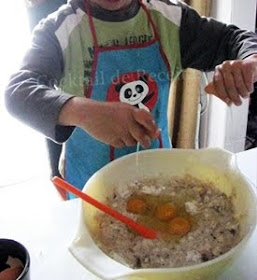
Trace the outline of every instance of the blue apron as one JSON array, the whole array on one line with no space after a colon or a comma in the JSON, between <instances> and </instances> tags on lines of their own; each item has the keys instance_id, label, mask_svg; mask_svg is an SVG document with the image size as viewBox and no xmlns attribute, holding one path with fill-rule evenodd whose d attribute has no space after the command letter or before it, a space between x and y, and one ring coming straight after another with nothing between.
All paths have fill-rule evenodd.
<instances>
[{"instance_id":1,"label":"blue apron","mask_svg":"<svg viewBox=\"0 0 257 280\"><path fill-rule=\"evenodd\" d=\"M148 11L144 4L140 1L149 23L154 33L154 38L152 41L140 44L135 44L127 46L99 47L95 29L88 5L87 6L87 12L94 43L94 61L92 69L91 82L91 87L87 88L86 97L101 102L124 102L151 112L158 126L161 130L161 136L157 139L153 140L150 148L171 147L167 122L167 108L170 84L170 68L162 49L156 28ZM132 147L115 148L96 140L80 128L75 128L73 133L65 145L65 179L70 183L80 189L82 189L87 181L93 174L112 160L136 151L136 145ZM97 77L101 77L102 84L97 82ZM74 198L70 193L68 198Z\"/></svg>"}]
</instances>

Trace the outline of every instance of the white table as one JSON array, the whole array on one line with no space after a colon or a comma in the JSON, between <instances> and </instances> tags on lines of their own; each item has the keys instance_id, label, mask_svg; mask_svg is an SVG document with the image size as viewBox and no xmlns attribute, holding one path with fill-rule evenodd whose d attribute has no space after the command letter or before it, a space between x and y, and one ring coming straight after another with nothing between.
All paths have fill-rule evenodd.
<instances>
[{"instance_id":1,"label":"white table","mask_svg":"<svg viewBox=\"0 0 257 280\"><path fill-rule=\"evenodd\" d=\"M7 209L6 203L4 207L0 203L0 238L12 238L22 243L28 248L31 258L31 280L38 280L95 280L100 279L93 275L78 263L68 250L69 245L74 236L77 226L78 220L79 206L78 199L66 202L60 202L53 206L50 206L46 209L38 208L34 208L29 211L25 206L23 210L22 204L16 205L9 204ZM225 272L218 280L257 280L257 231L236 263ZM256 185L257 181L257 148L238 154L238 165L245 175Z\"/></svg>"}]
</instances>

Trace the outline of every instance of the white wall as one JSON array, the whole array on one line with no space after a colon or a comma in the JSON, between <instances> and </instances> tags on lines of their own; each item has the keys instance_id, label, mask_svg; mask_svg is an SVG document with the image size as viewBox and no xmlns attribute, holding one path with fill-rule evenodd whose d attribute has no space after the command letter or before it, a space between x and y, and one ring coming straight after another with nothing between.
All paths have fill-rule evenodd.
<instances>
[{"instance_id":1,"label":"white wall","mask_svg":"<svg viewBox=\"0 0 257 280\"><path fill-rule=\"evenodd\" d=\"M230 23L231 21L232 0L212 0L211 8L211 12L210 16L227 23Z\"/></svg>"},{"instance_id":2,"label":"white wall","mask_svg":"<svg viewBox=\"0 0 257 280\"><path fill-rule=\"evenodd\" d=\"M206 139L204 145L208 147L220 147L225 148L233 152L244 151L245 138L247 125L248 109L248 100L245 100L240 107L232 106L229 109L223 102L212 96L209 101L209 109L203 118L203 122L208 124L201 130L202 138ZM226 23L233 23L241 28L254 31L255 27L256 0L212 0L211 16ZM212 75L208 75L210 81Z\"/></svg>"},{"instance_id":3,"label":"white wall","mask_svg":"<svg viewBox=\"0 0 257 280\"><path fill-rule=\"evenodd\" d=\"M232 3L232 12L231 10L232 22L234 23L241 28L246 29L253 31L255 30L256 10L256 0L233 0Z\"/></svg>"}]
</instances>

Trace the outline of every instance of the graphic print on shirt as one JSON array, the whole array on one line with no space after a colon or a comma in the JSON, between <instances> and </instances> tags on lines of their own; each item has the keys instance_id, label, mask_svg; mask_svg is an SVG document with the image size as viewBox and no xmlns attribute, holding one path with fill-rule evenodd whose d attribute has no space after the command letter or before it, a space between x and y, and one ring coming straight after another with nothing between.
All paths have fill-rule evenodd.
<instances>
[{"instance_id":1,"label":"graphic print on shirt","mask_svg":"<svg viewBox=\"0 0 257 280\"><path fill-rule=\"evenodd\" d=\"M157 84L152 76L146 73L142 72L132 72L130 73L126 73L119 76L115 78L109 88L107 95L107 101L112 102L118 102L118 101L132 105L137 107L140 109L144 109L147 111L152 111L157 101L158 97L158 89Z\"/></svg>"}]
</instances>

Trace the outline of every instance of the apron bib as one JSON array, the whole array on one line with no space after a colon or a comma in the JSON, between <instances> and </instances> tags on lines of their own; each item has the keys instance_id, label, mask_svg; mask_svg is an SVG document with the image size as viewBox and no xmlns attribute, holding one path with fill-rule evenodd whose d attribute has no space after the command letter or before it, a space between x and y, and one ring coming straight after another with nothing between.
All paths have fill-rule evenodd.
<instances>
[{"instance_id":1,"label":"apron bib","mask_svg":"<svg viewBox=\"0 0 257 280\"><path fill-rule=\"evenodd\" d=\"M135 44L127 46L99 47L92 16L90 14L90 10L87 4L87 12L94 43L94 61L93 65L90 85L85 94L87 98L91 98L97 101L104 102L123 102L151 112L158 126L161 130L161 136L157 139L153 140L150 148L167 148L171 146L168 130L167 119L167 108L170 84L170 68L162 49L156 28L148 11L144 4L140 1L142 7L145 12L148 21L154 33L154 38L152 41L140 44ZM75 128L73 133L65 145L65 180L82 190L86 182L94 173L114 159L121 157L130 153L136 152L137 146L120 148L115 148L96 140L80 128ZM101 83L97 82L97 77L101 77ZM70 198L74 197L69 194Z\"/></svg>"}]
</instances>

